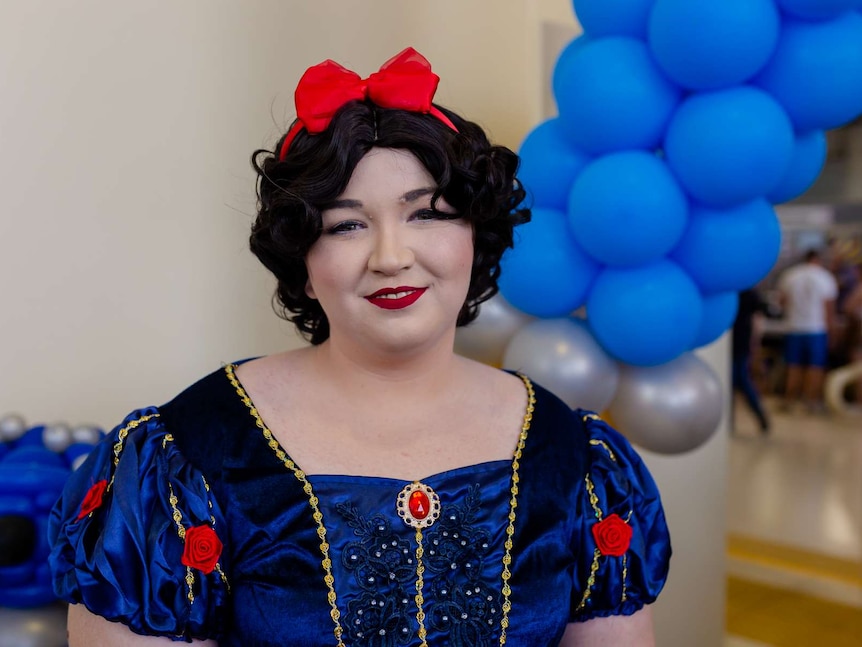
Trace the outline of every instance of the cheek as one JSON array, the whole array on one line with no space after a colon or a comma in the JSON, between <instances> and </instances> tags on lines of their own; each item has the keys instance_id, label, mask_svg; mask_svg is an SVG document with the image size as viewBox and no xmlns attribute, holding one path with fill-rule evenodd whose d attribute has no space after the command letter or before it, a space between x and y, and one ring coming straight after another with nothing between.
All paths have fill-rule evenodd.
<instances>
[{"instance_id":1,"label":"cheek","mask_svg":"<svg viewBox=\"0 0 862 647\"><path fill-rule=\"evenodd\" d=\"M309 298L316 299L316 292L314 291L312 278L313 272L311 264L309 260L310 255L306 257L305 264L306 268L307 278L305 286L305 293Z\"/></svg>"},{"instance_id":2,"label":"cheek","mask_svg":"<svg viewBox=\"0 0 862 647\"><path fill-rule=\"evenodd\" d=\"M336 248L327 245L317 244L308 253L305 260L306 271L308 276L305 287L305 293L311 298L316 299L325 298L328 293L348 288L351 281L350 277L354 276L356 259L349 246L340 246Z\"/></svg>"},{"instance_id":3,"label":"cheek","mask_svg":"<svg viewBox=\"0 0 862 647\"><path fill-rule=\"evenodd\" d=\"M475 249L472 233L468 236L464 236L454 243L451 248L454 257L453 262L457 266L459 274L466 274L466 280L469 281L474 261Z\"/></svg>"},{"instance_id":4,"label":"cheek","mask_svg":"<svg viewBox=\"0 0 862 647\"><path fill-rule=\"evenodd\" d=\"M314 285L321 285L325 280L325 264L323 264L319 253L315 253L314 248L306 256L305 262L307 277L305 288L305 292L307 296L313 299L317 299L318 295Z\"/></svg>"}]
</instances>

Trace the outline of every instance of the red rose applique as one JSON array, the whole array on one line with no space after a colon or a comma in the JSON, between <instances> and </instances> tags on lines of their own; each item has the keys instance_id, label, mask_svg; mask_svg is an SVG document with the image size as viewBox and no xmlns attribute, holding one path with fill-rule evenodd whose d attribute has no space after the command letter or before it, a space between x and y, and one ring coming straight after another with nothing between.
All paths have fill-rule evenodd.
<instances>
[{"instance_id":1,"label":"red rose applique","mask_svg":"<svg viewBox=\"0 0 862 647\"><path fill-rule=\"evenodd\" d=\"M592 526L592 533L598 548L602 555L618 557L624 555L628 549L631 541L632 533L631 527L621 518L616 514L611 514Z\"/></svg>"},{"instance_id":2,"label":"red rose applique","mask_svg":"<svg viewBox=\"0 0 862 647\"><path fill-rule=\"evenodd\" d=\"M104 495L108 484L108 480L101 480L92 485L87 492L81 504L80 510L77 517L77 521L82 519L102 505Z\"/></svg>"},{"instance_id":3,"label":"red rose applique","mask_svg":"<svg viewBox=\"0 0 862 647\"><path fill-rule=\"evenodd\" d=\"M181 560L183 565L197 569L208 575L213 571L221 554L223 546L214 530L209 525L199 525L186 530L184 552Z\"/></svg>"}]
</instances>

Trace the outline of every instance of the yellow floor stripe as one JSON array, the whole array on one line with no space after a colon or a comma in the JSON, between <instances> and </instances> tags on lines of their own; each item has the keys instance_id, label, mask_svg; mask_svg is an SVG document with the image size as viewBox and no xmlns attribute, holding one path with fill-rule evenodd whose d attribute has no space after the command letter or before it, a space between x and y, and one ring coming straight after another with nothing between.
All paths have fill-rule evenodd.
<instances>
[{"instance_id":1,"label":"yellow floor stripe","mask_svg":"<svg viewBox=\"0 0 862 647\"><path fill-rule=\"evenodd\" d=\"M839 581L862 588L862 562L844 559L789 546L737 535L730 535L727 540L728 556L773 567Z\"/></svg>"},{"instance_id":2,"label":"yellow floor stripe","mask_svg":"<svg viewBox=\"0 0 862 647\"><path fill-rule=\"evenodd\" d=\"M765 643L774 647L858 647L862 641L862 610L822 600L811 596L734 577L728 577L727 584L726 630L730 634Z\"/></svg>"}]
</instances>

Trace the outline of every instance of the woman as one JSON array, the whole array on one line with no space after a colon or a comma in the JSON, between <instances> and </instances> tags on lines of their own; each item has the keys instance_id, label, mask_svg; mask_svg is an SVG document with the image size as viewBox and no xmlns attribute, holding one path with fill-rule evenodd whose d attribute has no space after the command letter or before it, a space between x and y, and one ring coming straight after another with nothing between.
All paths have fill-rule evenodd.
<instances>
[{"instance_id":1,"label":"woman","mask_svg":"<svg viewBox=\"0 0 862 647\"><path fill-rule=\"evenodd\" d=\"M651 645L652 631L649 607L664 583L670 549L658 494L645 468L625 440L593 414L572 410L529 379L461 358L453 353L455 328L474 319L479 303L495 294L500 255L511 245L513 226L528 219L512 151L490 144L480 127L430 103L438 80L422 56L408 48L365 80L329 60L308 70L296 90L298 119L273 153L257 153L259 211L251 236L251 249L278 278L277 294L287 317L310 338L310 347L227 366L200 381L166 405L133 412L72 478L52 517L53 563L57 593L70 602L70 645L143 645L170 639L225 645Z\"/></svg>"}]
</instances>

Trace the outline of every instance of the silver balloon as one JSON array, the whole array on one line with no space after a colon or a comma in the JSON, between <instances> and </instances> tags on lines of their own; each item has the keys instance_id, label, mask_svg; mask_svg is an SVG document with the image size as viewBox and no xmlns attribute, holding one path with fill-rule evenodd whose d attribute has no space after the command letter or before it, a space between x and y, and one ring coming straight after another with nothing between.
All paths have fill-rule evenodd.
<instances>
[{"instance_id":1,"label":"silver balloon","mask_svg":"<svg viewBox=\"0 0 862 647\"><path fill-rule=\"evenodd\" d=\"M71 429L71 435L73 442L78 443L97 444L102 437L102 432L96 425L78 425Z\"/></svg>"},{"instance_id":2,"label":"silver balloon","mask_svg":"<svg viewBox=\"0 0 862 647\"><path fill-rule=\"evenodd\" d=\"M479 317L469 325L457 329L455 341L455 351L462 355L493 366L501 366L507 344L516 332L533 318L510 305L500 294L481 305Z\"/></svg>"},{"instance_id":3,"label":"silver balloon","mask_svg":"<svg viewBox=\"0 0 862 647\"><path fill-rule=\"evenodd\" d=\"M0 442L16 440L26 432L27 426L25 420L20 416L16 414L10 414L0 418Z\"/></svg>"},{"instance_id":4,"label":"silver balloon","mask_svg":"<svg viewBox=\"0 0 862 647\"><path fill-rule=\"evenodd\" d=\"M555 394L572 407L579 407L601 412L609 405L617 388L619 373L617 363L609 357L595 340L584 322L578 319L564 318L532 321L516 333L507 347L503 364L505 368L521 371Z\"/></svg>"},{"instance_id":5,"label":"silver balloon","mask_svg":"<svg viewBox=\"0 0 862 647\"><path fill-rule=\"evenodd\" d=\"M59 453L65 451L72 442L72 436L70 427L64 423L56 423L51 425L47 425L42 432L43 443L46 448Z\"/></svg>"},{"instance_id":6,"label":"silver balloon","mask_svg":"<svg viewBox=\"0 0 862 647\"><path fill-rule=\"evenodd\" d=\"M621 367L619 386L610 407L610 415L613 423L632 443L651 451L663 454L676 454L693 450L707 441L715 431L721 418L723 409L723 395L720 380L709 366L693 354L687 353L663 365L644 367L625 365Z\"/></svg>"},{"instance_id":7,"label":"silver balloon","mask_svg":"<svg viewBox=\"0 0 862 647\"><path fill-rule=\"evenodd\" d=\"M66 647L67 643L66 634L67 605L59 603L49 605L31 609L14 609L0 607L0 647Z\"/></svg>"}]
</instances>

